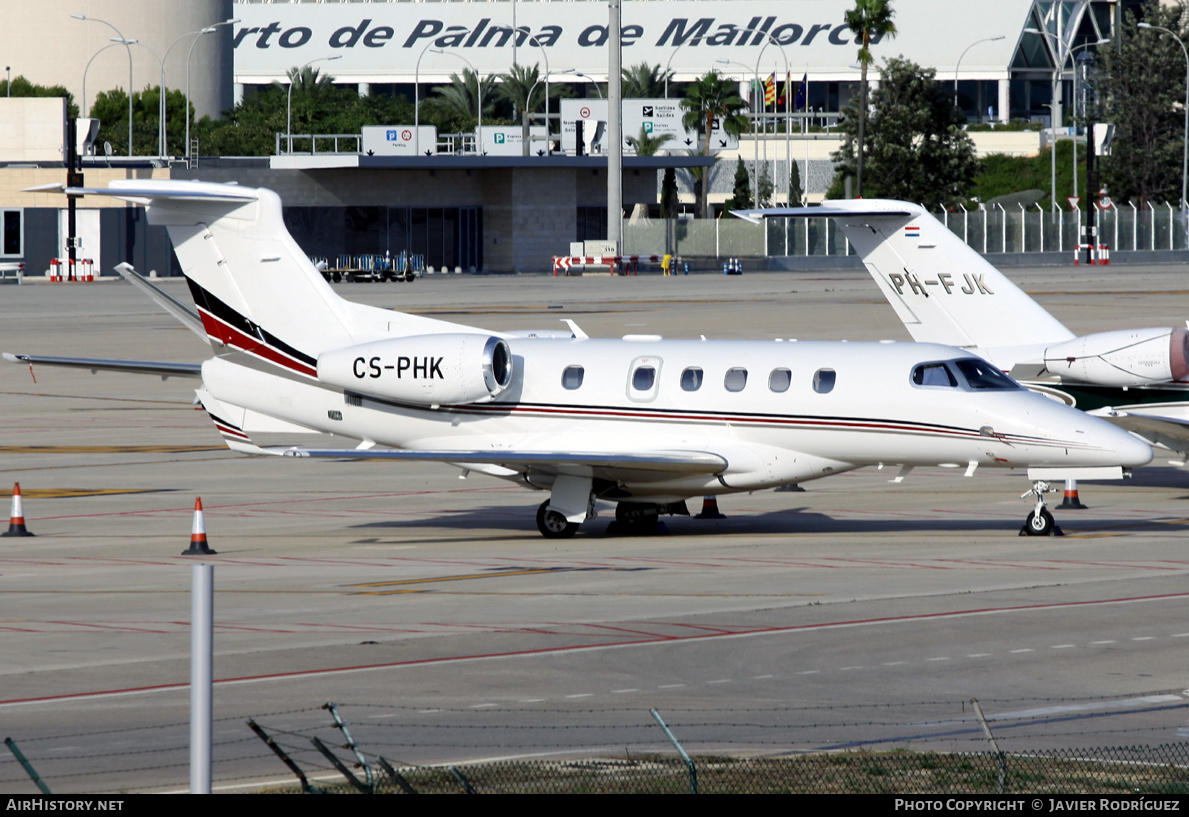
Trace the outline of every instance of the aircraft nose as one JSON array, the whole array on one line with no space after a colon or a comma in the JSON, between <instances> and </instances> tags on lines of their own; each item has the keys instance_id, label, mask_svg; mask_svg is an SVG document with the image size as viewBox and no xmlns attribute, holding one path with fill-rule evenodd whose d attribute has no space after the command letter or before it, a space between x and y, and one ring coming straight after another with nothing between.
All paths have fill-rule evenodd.
<instances>
[{"instance_id":1,"label":"aircraft nose","mask_svg":"<svg viewBox=\"0 0 1189 817\"><path fill-rule=\"evenodd\" d=\"M1130 432L1106 423L1113 438L1110 446L1118 452L1120 465L1124 467L1136 467L1146 465L1151 462L1154 457L1154 451L1148 443Z\"/></svg>"},{"instance_id":2,"label":"aircraft nose","mask_svg":"<svg viewBox=\"0 0 1189 817\"><path fill-rule=\"evenodd\" d=\"M1085 464L1116 466L1127 468L1143 466L1151 462L1154 456L1153 450L1149 444L1132 433L1103 420L1083 413L1076 426L1077 432L1073 438L1081 440L1087 448L1083 448L1084 458L1095 461Z\"/></svg>"}]
</instances>

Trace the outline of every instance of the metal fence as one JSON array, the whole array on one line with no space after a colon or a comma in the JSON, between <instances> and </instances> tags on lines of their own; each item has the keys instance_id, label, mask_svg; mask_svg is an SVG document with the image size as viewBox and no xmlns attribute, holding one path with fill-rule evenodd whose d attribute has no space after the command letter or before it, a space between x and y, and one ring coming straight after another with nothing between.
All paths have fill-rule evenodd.
<instances>
[{"instance_id":1,"label":"metal fence","mask_svg":"<svg viewBox=\"0 0 1189 817\"><path fill-rule=\"evenodd\" d=\"M841 231L826 218L770 218L761 225L730 217L710 220L678 219L672 231L671 246L666 248L664 222L655 221L624 225L624 254L649 255L667 252L686 257L777 257L834 256L854 254ZM1080 243L1085 215L1084 211L1044 211L1039 208L993 206L985 209L939 213L935 215L970 246L982 254L1021 253L1074 253ZM1140 207L1126 204L1094 210L1099 243L1112 251L1175 251L1189 248L1185 224L1176 208L1169 204Z\"/></svg>"},{"instance_id":2,"label":"metal fence","mask_svg":"<svg viewBox=\"0 0 1189 817\"><path fill-rule=\"evenodd\" d=\"M783 758L693 757L688 765L679 758L650 755L627 759L601 758L504 762L432 767L397 767L377 760L369 787L358 774L355 785L347 782L310 787L311 791L442 794L679 794L852 793L924 795L1077 794L1133 795L1183 793L1189 790L1189 749L1183 743L1148 747L1121 747L1086 750L1061 750L1026 754L850 751Z\"/></svg>"},{"instance_id":3,"label":"metal fence","mask_svg":"<svg viewBox=\"0 0 1189 817\"><path fill-rule=\"evenodd\" d=\"M986 718L972 710L973 701L945 700L874 704L730 705L652 710L639 707L583 708L579 705L509 704L491 707L347 702L215 719L211 754L216 789L256 791L267 781L286 790L449 793L650 792L772 792L995 793L1004 792L1132 793L1139 792L1189 793L1189 745L1181 734L1188 702L1170 691L1151 691L1118 708L1112 698L982 700ZM188 780L190 733L186 720L126 725L117 711L109 725L85 733L52 729L14 734L0 750L0 791L11 794L182 790ZM511 757L525 760L502 762L465 761ZM1054 706L1066 713L1054 719ZM690 752L688 765L678 753Z\"/></svg>"}]
</instances>

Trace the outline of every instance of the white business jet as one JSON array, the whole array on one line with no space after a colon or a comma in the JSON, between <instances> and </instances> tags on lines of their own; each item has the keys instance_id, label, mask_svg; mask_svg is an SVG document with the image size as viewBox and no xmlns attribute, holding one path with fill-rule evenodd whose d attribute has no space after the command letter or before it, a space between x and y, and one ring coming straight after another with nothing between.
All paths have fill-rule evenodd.
<instances>
[{"instance_id":1,"label":"white business jet","mask_svg":"<svg viewBox=\"0 0 1189 817\"><path fill-rule=\"evenodd\" d=\"M946 344L974 351L1029 388L1106 419L1170 450L1175 461L1182 465L1189 453L1189 331L1182 326L1118 330L1076 336L943 224L919 206L896 200L827 201L820 207L738 211L753 220L761 216L830 217L839 225L880 289L915 341Z\"/></svg>"},{"instance_id":2,"label":"white business jet","mask_svg":"<svg viewBox=\"0 0 1189 817\"><path fill-rule=\"evenodd\" d=\"M209 339L215 354L200 366L5 355L12 360L201 377L198 398L231 448L248 454L439 461L550 492L536 514L538 527L547 538L567 537L594 515L595 499L615 501L618 528L644 531L662 513L680 512L686 498L778 487L868 466L950 466L972 475L978 467L1026 468L1037 483L1071 474L1115 478L1152 459L1150 446L1109 424L1027 391L981 359L946 345L907 343L667 340L652 335L594 340L571 323L567 332L503 333L356 304L339 298L284 228L280 199L269 190L199 182L130 181L68 193L111 196L146 205L149 223L166 226L198 309L162 304ZM362 441L355 450L258 446L252 435L277 430L344 436ZM1054 520L1040 498L1025 528L1036 535L1053 532Z\"/></svg>"}]
</instances>

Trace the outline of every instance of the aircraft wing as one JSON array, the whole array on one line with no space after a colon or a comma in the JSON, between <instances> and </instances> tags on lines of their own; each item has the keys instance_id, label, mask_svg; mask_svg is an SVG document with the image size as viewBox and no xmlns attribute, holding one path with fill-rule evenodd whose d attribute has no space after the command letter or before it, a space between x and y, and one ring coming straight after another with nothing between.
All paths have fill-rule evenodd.
<instances>
[{"instance_id":1,"label":"aircraft wing","mask_svg":"<svg viewBox=\"0 0 1189 817\"><path fill-rule=\"evenodd\" d=\"M107 359L77 358L6 353L1 356L9 362L54 366L88 369L93 373L101 370L156 375L166 379L170 377L201 377L201 364L177 363L167 362Z\"/></svg>"},{"instance_id":2,"label":"aircraft wing","mask_svg":"<svg viewBox=\"0 0 1189 817\"><path fill-rule=\"evenodd\" d=\"M1088 412L1134 433L1148 441L1166 447L1184 458L1189 452L1189 421L1178 418L1111 408L1104 408Z\"/></svg>"},{"instance_id":3,"label":"aircraft wing","mask_svg":"<svg viewBox=\"0 0 1189 817\"><path fill-rule=\"evenodd\" d=\"M294 447L268 447L259 449L261 453L302 458L319 458L442 462L456 464L480 464L500 466L516 472L535 470L557 471L570 467L583 467L596 469L648 471L668 473L715 474L728 467L728 459L717 454L701 451L668 451L644 452L635 454L592 452L513 451L509 450L429 451L379 449L313 449Z\"/></svg>"}]
</instances>

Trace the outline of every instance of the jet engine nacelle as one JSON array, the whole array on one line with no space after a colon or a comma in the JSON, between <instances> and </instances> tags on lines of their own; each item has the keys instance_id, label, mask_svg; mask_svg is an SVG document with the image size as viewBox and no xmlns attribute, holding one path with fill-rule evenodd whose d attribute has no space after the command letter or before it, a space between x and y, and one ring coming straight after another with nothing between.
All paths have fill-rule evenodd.
<instances>
[{"instance_id":1,"label":"jet engine nacelle","mask_svg":"<svg viewBox=\"0 0 1189 817\"><path fill-rule=\"evenodd\" d=\"M488 402L507 387L512 377L512 354L507 342L497 337L479 334L452 333L424 335L387 339L323 353L317 360L318 381L357 393L409 404L431 406Z\"/></svg>"},{"instance_id":2,"label":"jet engine nacelle","mask_svg":"<svg viewBox=\"0 0 1189 817\"><path fill-rule=\"evenodd\" d=\"M1184 328L1161 327L1135 330L1119 330L1088 335L1050 346L1045 350L1044 361L1047 370L1061 377L1063 381L1113 387L1145 385L1186 379L1189 375L1189 332Z\"/></svg>"}]
</instances>

